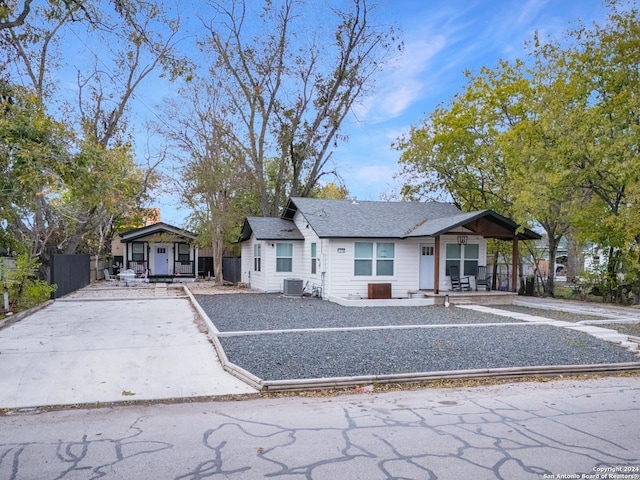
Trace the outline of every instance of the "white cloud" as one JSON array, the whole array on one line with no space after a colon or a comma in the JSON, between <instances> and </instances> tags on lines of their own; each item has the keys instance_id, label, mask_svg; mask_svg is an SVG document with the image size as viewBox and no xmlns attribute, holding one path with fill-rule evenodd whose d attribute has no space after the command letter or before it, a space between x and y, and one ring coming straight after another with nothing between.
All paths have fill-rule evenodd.
<instances>
[{"instance_id":1,"label":"white cloud","mask_svg":"<svg viewBox=\"0 0 640 480\"><path fill-rule=\"evenodd\" d=\"M420 39L406 42L404 52L393 60L390 64L381 74L377 81L375 94L369 96L354 108L355 113L359 120L374 123L399 116L420 97L425 87L424 79L431 60L436 55L444 48L447 39L442 35L435 35L428 40Z\"/></svg>"}]
</instances>

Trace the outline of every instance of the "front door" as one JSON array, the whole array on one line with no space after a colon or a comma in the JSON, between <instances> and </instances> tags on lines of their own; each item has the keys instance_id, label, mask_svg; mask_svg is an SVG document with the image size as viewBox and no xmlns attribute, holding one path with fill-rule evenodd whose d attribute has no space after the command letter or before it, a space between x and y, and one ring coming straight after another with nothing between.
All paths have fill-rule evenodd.
<instances>
[{"instance_id":1,"label":"front door","mask_svg":"<svg viewBox=\"0 0 640 480\"><path fill-rule=\"evenodd\" d=\"M168 247L164 245L154 245L154 275L168 275L169 272L168 265L169 258Z\"/></svg>"},{"instance_id":2,"label":"front door","mask_svg":"<svg viewBox=\"0 0 640 480\"><path fill-rule=\"evenodd\" d=\"M434 289L434 258L435 248L434 244L420 244L420 261L419 265L420 270L419 279L419 289L424 290L429 290Z\"/></svg>"}]
</instances>

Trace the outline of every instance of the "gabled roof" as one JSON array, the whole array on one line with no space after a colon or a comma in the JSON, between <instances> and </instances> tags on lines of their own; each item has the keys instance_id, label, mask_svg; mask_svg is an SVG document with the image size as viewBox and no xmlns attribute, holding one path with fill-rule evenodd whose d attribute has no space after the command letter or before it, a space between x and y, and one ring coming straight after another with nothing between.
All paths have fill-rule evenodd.
<instances>
[{"instance_id":1,"label":"gabled roof","mask_svg":"<svg viewBox=\"0 0 640 480\"><path fill-rule=\"evenodd\" d=\"M250 239L252 232L258 240L303 240L304 238L296 226L292 221L273 217L247 217L243 225L241 234L239 240L240 242Z\"/></svg>"},{"instance_id":2,"label":"gabled roof","mask_svg":"<svg viewBox=\"0 0 640 480\"><path fill-rule=\"evenodd\" d=\"M124 233L120 234L122 243L132 242L138 239L158 233L169 233L192 240L197 239L197 234L162 222L159 222L154 224L128 231Z\"/></svg>"},{"instance_id":3,"label":"gabled roof","mask_svg":"<svg viewBox=\"0 0 640 480\"><path fill-rule=\"evenodd\" d=\"M512 239L518 227L515 222L491 210L486 210L464 213L452 204L437 202L391 202L369 201L331 200L294 197L289 200L281 218L291 221L298 210L320 238L394 238L431 237L443 234L462 227L487 238ZM536 239L541 236L525 228L517 237L521 239Z\"/></svg>"}]
</instances>

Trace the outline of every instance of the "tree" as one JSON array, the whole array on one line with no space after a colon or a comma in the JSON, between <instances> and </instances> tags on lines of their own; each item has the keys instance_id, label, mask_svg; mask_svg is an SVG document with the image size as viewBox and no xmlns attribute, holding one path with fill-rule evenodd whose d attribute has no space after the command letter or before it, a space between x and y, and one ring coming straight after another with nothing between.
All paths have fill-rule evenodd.
<instances>
[{"instance_id":1,"label":"tree","mask_svg":"<svg viewBox=\"0 0 640 480\"><path fill-rule=\"evenodd\" d=\"M204 22L209 36L203 44L204 52L212 55L213 63L209 69L210 83L215 84L226 95L222 107L233 120L226 135L243 155L257 185L262 215L277 215L285 188L289 196L309 196L320 178L331 173L330 163L333 147L341 140L340 127L357 99L370 87L375 74L395 40L392 30L376 26L370 19L371 9L365 0L350 0L351 8L347 11L332 9L326 20L334 18L338 21L331 45L324 41L305 43L293 34L303 17L295 12L297 4L294 0L268 2L259 16L253 17L244 2L232 2L229 7L217 2L210 3L222 22ZM255 37L249 38L249 23L254 17L260 20L250 27L260 31ZM268 173L267 168L270 159L276 159L275 169ZM269 188L269 173L273 174L273 189Z\"/></svg>"},{"instance_id":2,"label":"tree","mask_svg":"<svg viewBox=\"0 0 640 480\"><path fill-rule=\"evenodd\" d=\"M634 209L638 198L628 193L638 182L639 161L638 150L638 94L640 56L635 46L640 40L637 10L617 11L615 2L610 2L612 14L607 25L591 29L583 28L569 32L569 47L551 41L544 43L537 35L533 38L529 61L501 62L493 69L483 68L478 76L470 76L465 91L454 97L448 108L440 107L425 122L396 144L403 152L400 161L406 183L402 192L408 197L447 193L463 209L493 208L500 206L520 223L534 222L544 228L549 237L549 262L553 264L560 237L570 235L609 246L608 276L612 285L628 254L637 258L637 240L640 229ZM545 286L547 294L554 294L554 271L551 267Z\"/></svg>"},{"instance_id":3,"label":"tree","mask_svg":"<svg viewBox=\"0 0 640 480\"><path fill-rule=\"evenodd\" d=\"M127 123L127 111L135 92L152 73L162 68L173 77L184 72L186 64L173 55L178 24L167 19L153 2L131 2L126 0L115 2L115 17L105 10L100 2L88 1L45 2L32 10L26 20L1 30L2 42L13 55L7 57L4 70L17 78L21 74L31 84L32 99L38 110L51 116L64 115L68 135L66 151L73 177L59 180L55 191L40 193L31 209L13 211L14 216L22 219L23 240L28 240L41 257L44 269L48 264L48 255L53 251L102 253L107 249L116 223L142 205L158 177L155 173L159 161L147 164L145 171L135 163ZM57 42L63 33L75 35L92 52L90 42L95 41L104 46L91 64L77 64L78 92L76 110L70 99L61 103L56 84L58 73L62 67ZM45 222L48 234L43 237Z\"/></svg>"},{"instance_id":4,"label":"tree","mask_svg":"<svg viewBox=\"0 0 640 480\"><path fill-rule=\"evenodd\" d=\"M311 193L311 198L334 199L349 199L349 194L348 189L343 185L337 185L331 182L320 186L316 186Z\"/></svg>"},{"instance_id":5,"label":"tree","mask_svg":"<svg viewBox=\"0 0 640 480\"><path fill-rule=\"evenodd\" d=\"M1 96L0 135L0 165L2 172L0 182L0 224L16 249L24 251L32 258L44 255L57 226L55 217L45 206L50 196L56 194L65 182L70 181L74 174L74 167L72 157L67 148L71 135L64 125L55 121L44 112L36 95L23 88L0 81Z\"/></svg>"},{"instance_id":6,"label":"tree","mask_svg":"<svg viewBox=\"0 0 640 480\"><path fill-rule=\"evenodd\" d=\"M174 121L178 128L165 129L164 133L170 141L182 154L180 192L183 202L192 210L188 222L190 228L198 232L199 246L211 246L213 253L214 275L216 284L223 284L222 263L224 250L240 236L237 228L242 217L255 201L252 197L251 171L246 166L242 152L237 151L233 142L226 135L230 129L222 115L217 88L203 81L193 81L181 89L180 107L173 101L166 108L173 112Z\"/></svg>"}]
</instances>

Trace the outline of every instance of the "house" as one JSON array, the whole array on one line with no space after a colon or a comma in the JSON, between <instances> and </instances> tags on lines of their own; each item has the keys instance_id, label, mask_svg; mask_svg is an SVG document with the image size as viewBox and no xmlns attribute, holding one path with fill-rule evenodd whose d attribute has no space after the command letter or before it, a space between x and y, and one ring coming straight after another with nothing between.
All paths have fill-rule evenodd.
<instances>
[{"instance_id":1,"label":"house","mask_svg":"<svg viewBox=\"0 0 640 480\"><path fill-rule=\"evenodd\" d=\"M133 269L138 275L148 271L150 280L175 281L194 281L197 276L198 247L195 242L197 235L188 231L162 222L158 222L120 234L112 243L112 252L114 259L114 263L124 269Z\"/></svg>"},{"instance_id":2,"label":"house","mask_svg":"<svg viewBox=\"0 0 640 480\"><path fill-rule=\"evenodd\" d=\"M286 279L296 278L320 288L324 298L343 298L351 296L367 296L370 283L391 284L392 297L406 297L414 290L446 291L451 289L449 267L457 265L462 275L471 277L471 287L475 288L474 277L478 266L486 265L486 241L490 238L512 241L513 255L517 259L518 240L539 239L540 235L527 229L519 229L517 224L491 210L463 212L451 204L432 202L396 202L329 200L294 197L290 199L279 218L249 217L245 220L239 240L242 246L242 280L255 290L266 292L281 292ZM516 291L518 277L514 273L510 289ZM517 262L512 262L516 273Z\"/></svg>"}]
</instances>

